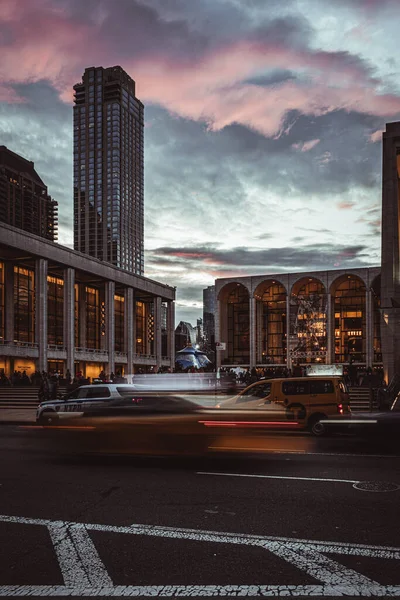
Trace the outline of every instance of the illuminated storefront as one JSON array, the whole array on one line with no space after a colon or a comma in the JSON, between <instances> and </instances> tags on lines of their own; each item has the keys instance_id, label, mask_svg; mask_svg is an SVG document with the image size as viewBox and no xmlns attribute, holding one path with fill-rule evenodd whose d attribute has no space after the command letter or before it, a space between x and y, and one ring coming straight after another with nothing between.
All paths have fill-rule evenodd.
<instances>
[{"instance_id":1,"label":"illuminated storefront","mask_svg":"<svg viewBox=\"0 0 400 600\"><path fill-rule=\"evenodd\" d=\"M5 331L4 325L5 313L5 304L4 281L4 263L0 263L0 341L4 341ZM0 369L4 367L0 365Z\"/></svg>"},{"instance_id":2,"label":"illuminated storefront","mask_svg":"<svg viewBox=\"0 0 400 600\"><path fill-rule=\"evenodd\" d=\"M292 362L301 363L326 363L327 353L326 327L327 311L327 297L326 290L322 282L315 278L305 278L296 283L293 287L290 299L290 357Z\"/></svg>"},{"instance_id":3,"label":"illuminated storefront","mask_svg":"<svg viewBox=\"0 0 400 600\"><path fill-rule=\"evenodd\" d=\"M286 320L286 305L287 295L286 290L283 285L274 281L264 283L255 291L256 305L257 331L257 357L256 362L259 364L286 364L287 341Z\"/></svg>"},{"instance_id":4,"label":"illuminated storefront","mask_svg":"<svg viewBox=\"0 0 400 600\"><path fill-rule=\"evenodd\" d=\"M115 313L115 350L119 352L125 352L125 345L124 322L124 296L120 295L115 295L114 299Z\"/></svg>"},{"instance_id":5,"label":"illuminated storefront","mask_svg":"<svg viewBox=\"0 0 400 600\"><path fill-rule=\"evenodd\" d=\"M35 343L35 321L34 282L35 276L33 270L18 267L14 267L14 335L13 339L19 342L31 343Z\"/></svg>"},{"instance_id":6,"label":"illuminated storefront","mask_svg":"<svg viewBox=\"0 0 400 600\"><path fill-rule=\"evenodd\" d=\"M47 300L48 306L48 341L49 345L54 345L63 346L64 312L64 291L63 287L64 283L62 279L48 276L47 278L48 294Z\"/></svg>"},{"instance_id":7,"label":"illuminated storefront","mask_svg":"<svg viewBox=\"0 0 400 600\"><path fill-rule=\"evenodd\" d=\"M348 275L343 275L334 285L333 293L334 299L335 341L335 362L342 363L350 361L361 363L366 363L366 287L363 281L359 277Z\"/></svg>"}]
</instances>

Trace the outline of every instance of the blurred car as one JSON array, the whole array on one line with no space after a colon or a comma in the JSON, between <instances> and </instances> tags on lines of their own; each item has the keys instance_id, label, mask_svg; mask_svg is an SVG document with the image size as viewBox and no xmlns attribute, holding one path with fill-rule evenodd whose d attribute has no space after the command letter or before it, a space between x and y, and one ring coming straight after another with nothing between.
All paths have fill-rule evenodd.
<instances>
[{"instance_id":1,"label":"blurred car","mask_svg":"<svg viewBox=\"0 0 400 600\"><path fill-rule=\"evenodd\" d=\"M360 412L354 413L347 418L341 419L332 418L323 420L323 424L328 433L349 433L368 437L385 438L389 441L396 441L400 444L400 394L398 394L389 411L382 411Z\"/></svg>"},{"instance_id":2,"label":"blurred car","mask_svg":"<svg viewBox=\"0 0 400 600\"><path fill-rule=\"evenodd\" d=\"M254 409L262 411L267 419L285 421L289 424L296 420L303 428L307 428L313 435L317 436L325 434L325 427L321 420L336 415L341 417L350 414L349 395L343 379L335 376L315 376L317 377L289 378L280 378L257 381L243 390L231 399L221 402L216 406L221 409Z\"/></svg>"},{"instance_id":3,"label":"blurred car","mask_svg":"<svg viewBox=\"0 0 400 600\"><path fill-rule=\"evenodd\" d=\"M98 384L94 385L85 385L77 388L65 396L60 400L52 400L41 402L37 408L36 419L37 423L41 425L52 425L61 419L70 416L71 412L80 417L83 413L91 408L118 403L124 398L128 396L132 396L136 390L136 386L132 384Z\"/></svg>"},{"instance_id":4,"label":"blurred car","mask_svg":"<svg viewBox=\"0 0 400 600\"><path fill-rule=\"evenodd\" d=\"M74 413L70 412L62 422L62 426L48 426L39 428L39 432L51 445L48 450L55 450L62 454L110 454L186 456L201 456L218 453L246 453L275 451L278 443L291 451L301 444L301 450L310 449L312 437L281 436L278 442L279 430L283 428L297 430L302 428L302 424L294 420L290 423L280 419L266 419L264 412L256 410L246 410L205 408L184 398L159 392L144 394L140 392L131 397L127 397L118 403L101 406L94 406L82 413L79 419L74 418Z\"/></svg>"}]
</instances>

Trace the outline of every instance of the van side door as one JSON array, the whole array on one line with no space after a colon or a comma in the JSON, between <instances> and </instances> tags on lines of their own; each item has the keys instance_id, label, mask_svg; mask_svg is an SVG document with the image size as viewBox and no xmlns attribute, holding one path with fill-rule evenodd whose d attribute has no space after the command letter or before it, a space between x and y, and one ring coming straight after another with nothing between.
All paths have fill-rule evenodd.
<instances>
[{"instance_id":1,"label":"van side door","mask_svg":"<svg viewBox=\"0 0 400 600\"><path fill-rule=\"evenodd\" d=\"M334 383L332 379L320 380L313 380L310 378L311 393L310 404L310 416L314 413L322 413L327 415L337 414L337 410L338 400L336 396L336 392Z\"/></svg>"},{"instance_id":2,"label":"van side door","mask_svg":"<svg viewBox=\"0 0 400 600\"><path fill-rule=\"evenodd\" d=\"M310 381L304 378L298 380L292 379L281 382L281 394L283 398L283 403L286 409L286 419L289 421L295 421L304 424L307 420L310 395Z\"/></svg>"}]
</instances>

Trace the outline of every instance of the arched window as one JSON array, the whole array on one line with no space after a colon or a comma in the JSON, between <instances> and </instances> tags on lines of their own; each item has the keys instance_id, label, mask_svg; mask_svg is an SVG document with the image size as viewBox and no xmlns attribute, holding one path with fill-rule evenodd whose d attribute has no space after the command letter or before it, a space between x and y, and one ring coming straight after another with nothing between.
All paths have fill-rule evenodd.
<instances>
[{"instance_id":1,"label":"arched window","mask_svg":"<svg viewBox=\"0 0 400 600\"><path fill-rule=\"evenodd\" d=\"M294 363L325 363L327 348L326 329L327 297L325 288L321 281L313 278L308 278L301 280L294 285L290 302L290 330L291 338L290 351L291 357Z\"/></svg>"},{"instance_id":2,"label":"arched window","mask_svg":"<svg viewBox=\"0 0 400 600\"><path fill-rule=\"evenodd\" d=\"M287 294L284 286L276 282L272 282L265 288L260 290L259 294L255 294L257 304L256 314L257 312L257 364L286 364L286 358L287 339L286 324L286 302Z\"/></svg>"},{"instance_id":3,"label":"arched window","mask_svg":"<svg viewBox=\"0 0 400 600\"><path fill-rule=\"evenodd\" d=\"M351 361L354 362L366 362L366 289L364 284L361 279L353 275L347 275L340 279L334 287L335 348L335 362L342 363Z\"/></svg>"},{"instance_id":4,"label":"arched window","mask_svg":"<svg viewBox=\"0 0 400 600\"><path fill-rule=\"evenodd\" d=\"M373 317L373 363L382 363L382 354L381 331L381 292L380 294L381 286L381 277L379 274L374 281L371 287L372 295Z\"/></svg>"},{"instance_id":5,"label":"arched window","mask_svg":"<svg viewBox=\"0 0 400 600\"><path fill-rule=\"evenodd\" d=\"M246 288L242 284L237 284L230 292L227 298L227 328L228 344L227 348L228 352L225 362L229 362L233 364L248 363L250 358L249 319L249 294Z\"/></svg>"}]
</instances>

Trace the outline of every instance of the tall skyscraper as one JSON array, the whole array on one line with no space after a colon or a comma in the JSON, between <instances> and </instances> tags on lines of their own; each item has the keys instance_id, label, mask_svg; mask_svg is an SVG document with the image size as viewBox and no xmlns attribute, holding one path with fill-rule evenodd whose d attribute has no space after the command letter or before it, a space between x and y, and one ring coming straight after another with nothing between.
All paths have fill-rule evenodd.
<instances>
[{"instance_id":1,"label":"tall skyscraper","mask_svg":"<svg viewBox=\"0 0 400 600\"><path fill-rule=\"evenodd\" d=\"M205 342L210 345L214 344L215 340L215 286L209 286L203 290L203 330Z\"/></svg>"},{"instance_id":2,"label":"tall skyscraper","mask_svg":"<svg viewBox=\"0 0 400 600\"><path fill-rule=\"evenodd\" d=\"M86 69L81 82L74 86L74 248L78 250L136 274L142 275L144 270L144 193L143 122L144 105L135 97L135 83L119 65L111 68L91 67Z\"/></svg>"},{"instance_id":3,"label":"tall skyscraper","mask_svg":"<svg viewBox=\"0 0 400 600\"><path fill-rule=\"evenodd\" d=\"M58 221L57 216L57 203L48 195L47 188L34 168L34 163L25 159L4 146L0 146L0 222L10 225L52 241L56 241Z\"/></svg>"}]
</instances>

